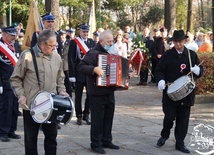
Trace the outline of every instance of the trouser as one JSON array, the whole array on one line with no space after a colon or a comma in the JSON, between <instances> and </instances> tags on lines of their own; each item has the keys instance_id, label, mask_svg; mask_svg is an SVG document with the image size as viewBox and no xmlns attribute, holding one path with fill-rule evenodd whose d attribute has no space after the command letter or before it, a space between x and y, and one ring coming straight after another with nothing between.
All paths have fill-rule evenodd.
<instances>
[{"instance_id":1,"label":"trouser","mask_svg":"<svg viewBox=\"0 0 214 155\"><path fill-rule=\"evenodd\" d=\"M65 77L64 81L65 83L66 91L70 96L72 99L72 95L71 82L69 80L69 78L68 71L64 71Z\"/></svg>"},{"instance_id":2,"label":"trouser","mask_svg":"<svg viewBox=\"0 0 214 155\"><path fill-rule=\"evenodd\" d=\"M35 122L30 114L30 111L24 110L23 109L23 113L24 131L24 137L25 151L25 155L38 155L37 147L37 143L38 137L39 128L41 124ZM45 123L43 124L42 125L42 130L45 136L44 143L45 155L56 155L57 153L57 143L56 139L57 135L57 124L55 123L51 123L49 124Z\"/></svg>"},{"instance_id":3,"label":"trouser","mask_svg":"<svg viewBox=\"0 0 214 155\"><path fill-rule=\"evenodd\" d=\"M83 90L85 86L86 88L86 83L84 83L76 82L75 85L75 107L76 117L82 117L82 115L89 115L90 111L90 107L89 98L87 94L87 91L86 93L86 97L85 102L84 111L82 111L82 100Z\"/></svg>"},{"instance_id":4,"label":"trouser","mask_svg":"<svg viewBox=\"0 0 214 155\"><path fill-rule=\"evenodd\" d=\"M91 143L91 147L98 147L102 145L102 144L106 144L112 141L112 127L114 114L115 106L115 100L114 93L110 93L112 94L102 95L90 96L91 110L91 126L90 135Z\"/></svg>"},{"instance_id":5,"label":"trouser","mask_svg":"<svg viewBox=\"0 0 214 155\"><path fill-rule=\"evenodd\" d=\"M151 78L151 82L155 83L156 81L155 73L156 65L156 60L154 59L152 59L152 65Z\"/></svg>"},{"instance_id":6,"label":"trouser","mask_svg":"<svg viewBox=\"0 0 214 155\"><path fill-rule=\"evenodd\" d=\"M148 78L148 68L144 69L144 71L140 71L140 82L147 82Z\"/></svg>"},{"instance_id":7,"label":"trouser","mask_svg":"<svg viewBox=\"0 0 214 155\"><path fill-rule=\"evenodd\" d=\"M175 123L175 128L174 133L176 141L176 145L184 145L184 140L186 136L188 129L189 119L190 115L190 111L191 107L189 106L177 106L167 105L163 105L163 111L165 115L164 117L163 124L163 128L161 132L161 136L165 138L168 138L170 134L170 130L173 126L173 122L175 119L176 125Z\"/></svg>"},{"instance_id":8,"label":"trouser","mask_svg":"<svg viewBox=\"0 0 214 155\"><path fill-rule=\"evenodd\" d=\"M4 89L3 92L4 93L0 95L0 136L7 136L8 133L14 133L16 131L17 127L18 109L18 100L15 96L12 90L8 90Z\"/></svg>"}]
</instances>

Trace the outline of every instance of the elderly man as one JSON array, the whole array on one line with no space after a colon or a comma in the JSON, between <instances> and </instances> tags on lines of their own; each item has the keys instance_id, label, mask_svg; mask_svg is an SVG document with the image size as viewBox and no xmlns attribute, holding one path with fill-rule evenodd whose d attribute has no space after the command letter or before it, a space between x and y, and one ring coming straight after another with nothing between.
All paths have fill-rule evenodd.
<instances>
[{"instance_id":1,"label":"elderly man","mask_svg":"<svg viewBox=\"0 0 214 155\"><path fill-rule=\"evenodd\" d=\"M91 124L89 116L90 110L89 101L87 95L85 102L84 110L82 112L82 96L84 87L86 87L86 91L87 90L86 83L86 79L85 75L84 75L78 71L77 67L81 59L83 59L83 58L88 50L94 47L96 43L90 38L88 38L89 27L91 26L85 24L81 24L79 27L79 36L72 40L70 42L68 54L68 60L69 74L69 78L70 82L75 82L75 109L77 120L77 125L82 125L82 120L87 121L85 122L89 125Z\"/></svg>"},{"instance_id":2,"label":"elderly man","mask_svg":"<svg viewBox=\"0 0 214 155\"><path fill-rule=\"evenodd\" d=\"M14 45L17 33L16 28L11 26L9 27L2 28L2 37L0 40L0 92L0 140L3 142L7 142L11 139L8 138L20 139L22 137L19 135L15 134L15 132L17 128L18 106L18 102L11 88L11 86L9 82L9 78L10 78L14 69L15 58L13 59L12 57L18 56L19 52L19 51L15 49Z\"/></svg>"},{"instance_id":3,"label":"elderly man","mask_svg":"<svg viewBox=\"0 0 214 155\"><path fill-rule=\"evenodd\" d=\"M167 91L169 88L167 83L172 83L179 78L186 75L191 71L193 76L198 79L202 75L203 71L203 67L199 66L200 62L196 52L189 50L184 46L186 38L183 30L175 30L171 39L173 40L174 46L172 49L166 51L162 56L158 65L156 69L156 77L158 84L159 90L163 90L162 104L162 108L164 113L163 128L161 132L161 136L157 143L157 146L160 147L164 145L166 140L170 137L170 131L173 126L173 122L175 121L175 128L174 133L176 142L175 149L184 153L190 153L190 151L185 147L184 142L188 129L188 126L191 108L194 104L195 96L195 89L189 94L184 94L187 96L175 101L168 96ZM177 85L176 88L180 88ZM178 94L180 96L183 94ZM182 84L184 84L184 80Z\"/></svg>"},{"instance_id":4,"label":"elderly man","mask_svg":"<svg viewBox=\"0 0 214 155\"><path fill-rule=\"evenodd\" d=\"M88 92L91 108L91 129L90 133L91 143L91 149L95 152L102 154L105 154L105 150L102 148L108 148L117 150L120 149L119 146L113 144L112 141L113 140L112 135L112 129L113 121L115 106L115 97L114 95L115 87L100 87L95 84L96 82L96 78L99 76L103 76L104 72L100 66L96 66L98 65L98 54L108 54L108 52L107 52L113 44L113 40L114 41L112 32L110 30L106 30L101 33L99 37L99 41L95 47L94 49L90 50L79 64L78 67L81 73L82 73L87 76L87 84Z\"/></svg>"},{"instance_id":5,"label":"elderly man","mask_svg":"<svg viewBox=\"0 0 214 155\"><path fill-rule=\"evenodd\" d=\"M33 99L38 93L41 90L51 93L57 93L64 96L69 96L66 92L64 84L64 75L62 67L62 61L59 54L55 52L56 46L56 36L54 32L50 30L44 30L39 34L38 38L38 42L32 49L32 54L30 50L23 51L19 59L17 64L11 77L11 82L14 92L18 98L18 101L21 107L23 107L24 136L25 152L26 155L38 155L37 147L37 143L38 135L40 124L34 121L30 113L29 109L33 101ZM57 135L57 124L52 122L50 123L43 123L43 132L45 136L44 146L46 155L57 155L57 143L56 139ZM33 57L34 52L38 68L38 75L39 79L37 79L36 67L34 66Z\"/></svg>"}]
</instances>

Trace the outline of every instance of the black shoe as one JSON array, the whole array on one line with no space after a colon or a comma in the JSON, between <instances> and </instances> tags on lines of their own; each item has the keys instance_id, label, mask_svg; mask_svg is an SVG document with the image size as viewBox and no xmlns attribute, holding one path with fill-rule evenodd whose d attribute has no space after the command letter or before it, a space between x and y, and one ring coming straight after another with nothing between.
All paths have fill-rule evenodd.
<instances>
[{"instance_id":1,"label":"black shoe","mask_svg":"<svg viewBox=\"0 0 214 155\"><path fill-rule=\"evenodd\" d=\"M165 138L161 137L158 141L157 143L157 147L160 147L164 145L166 140L169 138Z\"/></svg>"},{"instance_id":2,"label":"black shoe","mask_svg":"<svg viewBox=\"0 0 214 155\"><path fill-rule=\"evenodd\" d=\"M14 133L9 133L8 136L10 138L17 139L21 139L21 136Z\"/></svg>"},{"instance_id":3,"label":"black shoe","mask_svg":"<svg viewBox=\"0 0 214 155\"><path fill-rule=\"evenodd\" d=\"M188 149L183 145L181 146L176 146L176 150L180 151L184 153L190 153L190 150Z\"/></svg>"},{"instance_id":4,"label":"black shoe","mask_svg":"<svg viewBox=\"0 0 214 155\"><path fill-rule=\"evenodd\" d=\"M111 143L103 144L101 145L105 148L114 149L116 150L119 150L121 148L119 146L115 145L111 142Z\"/></svg>"},{"instance_id":5,"label":"black shoe","mask_svg":"<svg viewBox=\"0 0 214 155\"><path fill-rule=\"evenodd\" d=\"M82 125L82 119L83 118L79 117L78 116L76 124L78 125Z\"/></svg>"},{"instance_id":6,"label":"black shoe","mask_svg":"<svg viewBox=\"0 0 214 155\"><path fill-rule=\"evenodd\" d=\"M91 121L89 117L89 115L85 115L84 117L83 115L83 120L86 121L87 124L90 125L91 125Z\"/></svg>"},{"instance_id":7,"label":"black shoe","mask_svg":"<svg viewBox=\"0 0 214 155\"><path fill-rule=\"evenodd\" d=\"M3 142L9 142L11 140L7 137L9 136L0 136L0 140Z\"/></svg>"},{"instance_id":8,"label":"black shoe","mask_svg":"<svg viewBox=\"0 0 214 155\"><path fill-rule=\"evenodd\" d=\"M106 153L104 149L101 147L91 147L92 151L93 151L100 154L105 154Z\"/></svg>"}]
</instances>

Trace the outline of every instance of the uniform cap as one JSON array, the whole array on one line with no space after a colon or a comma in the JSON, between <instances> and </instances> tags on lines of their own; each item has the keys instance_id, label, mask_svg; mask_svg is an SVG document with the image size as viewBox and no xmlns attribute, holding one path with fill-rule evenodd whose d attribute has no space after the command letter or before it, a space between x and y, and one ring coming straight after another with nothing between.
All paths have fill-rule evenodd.
<instances>
[{"instance_id":1,"label":"uniform cap","mask_svg":"<svg viewBox=\"0 0 214 155\"><path fill-rule=\"evenodd\" d=\"M2 32L4 32L14 36L17 35L17 32L15 27L13 26L7 26L9 27L5 27L1 28Z\"/></svg>"},{"instance_id":2,"label":"uniform cap","mask_svg":"<svg viewBox=\"0 0 214 155\"><path fill-rule=\"evenodd\" d=\"M89 31L90 25L85 24L81 24L80 26L79 24L79 29L85 31Z\"/></svg>"},{"instance_id":3,"label":"uniform cap","mask_svg":"<svg viewBox=\"0 0 214 155\"><path fill-rule=\"evenodd\" d=\"M50 13L47 13L41 16L43 21L54 21L55 20L54 16Z\"/></svg>"}]
</instances>

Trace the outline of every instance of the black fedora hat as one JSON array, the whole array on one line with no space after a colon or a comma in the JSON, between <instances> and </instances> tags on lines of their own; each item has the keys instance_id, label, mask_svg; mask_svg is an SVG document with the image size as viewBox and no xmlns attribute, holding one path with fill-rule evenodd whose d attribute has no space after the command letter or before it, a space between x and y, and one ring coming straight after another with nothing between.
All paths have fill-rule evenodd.
<instances>
[{"instance_id":1,"label":"black fedora hat","mask_svg":"<svg viewBox=\"0 0 214 155\"><path fill-rule=\"evenodd\" d=\"M172 38L169 39L173 41L177 41L186 40L184 39L188 38L185 34L183 30L175 30L173 34Z\"/></svg>"}]
</instances>

